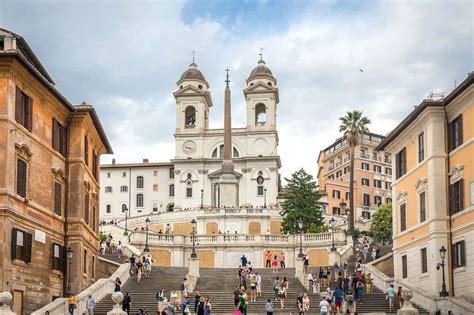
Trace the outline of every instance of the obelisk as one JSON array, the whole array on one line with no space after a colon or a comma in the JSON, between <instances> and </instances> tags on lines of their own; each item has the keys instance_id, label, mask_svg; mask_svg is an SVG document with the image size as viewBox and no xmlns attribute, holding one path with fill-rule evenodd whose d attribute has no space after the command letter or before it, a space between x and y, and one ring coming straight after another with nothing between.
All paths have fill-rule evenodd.
<instances>
[{"instance_id":1,"label":"obelisk","mask_svg":"<svg viewBox=\"0 0 474 315\"><path fill-rule=\"evenodd\" d=\"M232 142L231 119L231 93L229 85L229 69L226 69L227 73L226 78L226 83L224 105L224 153L222 165L222 172L218 182L219 184L219 204L222 206L238 206L237 189L238 191L238 180L234 173L234 167L232 159L232 153L233 149Z\"/></svg>"}]
</instances>

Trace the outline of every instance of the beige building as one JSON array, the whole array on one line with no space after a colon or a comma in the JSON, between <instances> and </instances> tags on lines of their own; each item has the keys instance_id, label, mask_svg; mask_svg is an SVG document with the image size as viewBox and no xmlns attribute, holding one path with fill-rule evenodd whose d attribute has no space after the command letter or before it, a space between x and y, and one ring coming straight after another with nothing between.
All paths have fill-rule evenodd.
<instances>
[{"instance_id":1,"label":"beige building","mask_svg":"<svg viewBox=\"0 0 474 315\"><path fill-rule=\"evenodd\" d=\"M28 314L55 299L64 295L67 288L67 267L66 248L70 247L73 251L70 274L72 292L80 292L95 281L98 243L99 171L99 158L101 154L113 152L93 107L84 103L75 107L58 92L52 79L26 42L21 36L0 28L0 229L4 232L0 236L0 291L9 291L14 296L13 309L18 314Z\"/></svg>"},{"instance_id":2,"label":"beige building","mask_svg":"<svg viewBox=\"0 0 474 315\"><path fill-rule=\"evenodd\" d=\"M392 169L390 156L382 151L375 150L375 148L384 138L383 136L371 133L365 133L360 145L355 148L354 193L354 203L355 207L354 218L357 221L361 221L370 220L375 212L381 204L391 202L391 179ZM349 203L350 154L350 147L344 138L340 138L319 153L318 160L318 179L319 189L327 192L327 215L344 215Z\"/></svg>"}]
</instances>

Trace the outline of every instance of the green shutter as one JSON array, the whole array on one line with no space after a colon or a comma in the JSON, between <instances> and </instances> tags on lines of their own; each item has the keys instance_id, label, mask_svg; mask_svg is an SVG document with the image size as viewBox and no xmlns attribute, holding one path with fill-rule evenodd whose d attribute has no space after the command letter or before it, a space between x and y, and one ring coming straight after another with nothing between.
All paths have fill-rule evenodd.
<instances>
[{"instance_id":1,"label":"green shutter","mask_svg":"<svg viewBox=\"0 0 474 315\"><path fill-rule=\"evenodd\" d=\"M17 85L16 89L15 102L15 120L20 123L22 123L23 110L22 105L21 99L22 97L22 93L19 87Z\"/></svg>"},{"instance_id":2,"label":"green shutter","mask_svg":"<svg viewBox=\"0 0 474 315\"><path fill-rule=\"evenodd\" d=\"M11 244L11 259L14 260L16 259L16 249L17 235L17 231L19 231L15 228L12 229Z\"/></svg>"},{"instance_id":3,"label":"green shutter","mask_svg":"<svg viewBox=\"0 0 474 315\"><path fill-rule=\"evenodd\" d=\"M32 253L32 234L24 232L25 242L25 254L24 261L28 263L31 263Z\"/></svg>"},{"instance_id":4,"label":"green shutter","mask_svg":"<svg viewBox=\"0 0 474 315\"><path fill-rule=\"evenodd\" d=\"M32 131L33 110L33 101L31 97L27 96L26 97L26 113L25 122L26 128L30 131Z\"/></svg>"}]
</instances>

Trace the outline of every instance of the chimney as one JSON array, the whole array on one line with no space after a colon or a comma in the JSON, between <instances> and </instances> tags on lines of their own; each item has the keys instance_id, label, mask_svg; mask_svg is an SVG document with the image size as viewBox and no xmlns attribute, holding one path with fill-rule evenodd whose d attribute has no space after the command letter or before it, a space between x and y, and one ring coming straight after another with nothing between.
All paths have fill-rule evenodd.
<instances>
[{"instance_id":1,"label":"chimney","mask_svg":"<svg viewBox=\"0 0 474 315\"><path fill-rule=\"evenodd\" d=\"M150 161L146 158L144 158L143 161L144 164L148 163Z\"/></svg>"},{"instance_id":2,"label":"chimney","mask_svg":"<svg viewBox=\"0 0 474 315\"><path fill-rule=\"evenodd\" d=\"M114 157L112 160L112 165L115 165L116 163L116 161Z\"/></svg>"}]
</instances>

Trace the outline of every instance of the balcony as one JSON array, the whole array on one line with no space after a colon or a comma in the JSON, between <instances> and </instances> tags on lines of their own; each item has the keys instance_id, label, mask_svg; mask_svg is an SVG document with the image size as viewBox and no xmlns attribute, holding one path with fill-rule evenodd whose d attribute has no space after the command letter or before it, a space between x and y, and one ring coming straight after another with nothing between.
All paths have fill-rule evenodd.
<instances>
[{"instance_id":1,"label":"balcony","mask_svg":"<svg viewBox=\"0 0 474 315\"><path fill-rule=\"evenodd\" d=\"M360 155L361 158L369 159L370 158L368 154L362 153Z\"/></svg>"}]
</instances>

